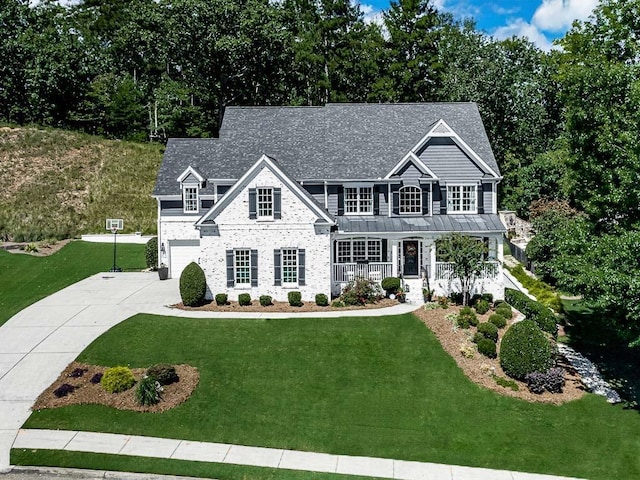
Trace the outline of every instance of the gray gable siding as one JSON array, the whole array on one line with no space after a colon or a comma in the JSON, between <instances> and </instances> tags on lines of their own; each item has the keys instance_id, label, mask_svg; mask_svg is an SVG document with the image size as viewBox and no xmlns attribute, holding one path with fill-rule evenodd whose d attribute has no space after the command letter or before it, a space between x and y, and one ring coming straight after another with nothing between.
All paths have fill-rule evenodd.
<instances>
[{"instance_id":1,"label":"gray gable siding","mask_svg":"<svg viewBox=\"0 0 640 480\"><path fill-rule=\"evenodd\" d=\"M493 211L492 212L493 206L493 198L492 183L483 183L483 189L484 211L486 213L498 213Z\"/></svg>"},{"instance_id":2,"label":"gray gable siding","mask_svg":"<svg viewBox=\"0 0 640 480\"><path fill-rule=\"evenodd\" d=\"M442 202L441 195L440 186L438 183L434 183L431 190L432 196L432 215L441 215L441 200Z\"/></svg>"},{"instance_id":3,"label":"gray gable siding","mask_svg":"<svg viewBox=\"0 0 640 480\"><path fill-rule=\"evenodd\" d=\"M462 151L452 140L443 138L437 138L431 140L419 157L434 173L441 181L447 183L451 182L470 183L474 183L481 180L485 172L476 165L473 160Z\"/></svg>"},{"instance_id":4,"label":"gray gable siding","mask_svg":"<svg viewBox=\"0 0 640 480\"><path fill-rule=\"evenodd\" d=\"M342 193L341 192L342 189L337 185L328 185L327 190L328 188L328 196L327 209L330 214L334 215L338 215L339 203L341 203L339 198Z\"/></svg>"},{"instance_id":5,"label":"gray gable siding","mask_svg":"<svg viewBox=\"0 0 640 480\"><path fill-rule=\"evenodd\" d=\"M422 173L412 162L409 162L398 172L398 176L403 179L410 180L417 180L422 178Z\"/></svg>"},{"instance_id":6,"label":"gray gable siding","mask_svg":"<svg viewBox=\"0 0 640 480\"><path fill-rule=\"evenodd\" d=\"M191 186L194 185L198 185L199 183L198 179L192 174L190 173L182 182L183 185Z\"/></svg>"},{"instance_id":7,"label":"gray gable siding","mask_svg":"<svg viewBox=\"0 0 640 480\"><path fill-rule=\"evenodd\" d=\"M318 203L323 206L325 205L324 185L305 184L303 187L314 199Z\"/></svg>"}]
</instances>

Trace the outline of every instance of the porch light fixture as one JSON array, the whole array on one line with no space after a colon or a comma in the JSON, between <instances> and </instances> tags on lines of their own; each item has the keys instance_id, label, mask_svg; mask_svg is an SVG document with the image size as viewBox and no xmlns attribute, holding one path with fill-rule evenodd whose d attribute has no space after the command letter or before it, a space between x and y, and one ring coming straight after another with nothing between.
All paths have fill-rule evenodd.
<instances>
[{"instance_id":1,"label":"porch light fixture","mask_svg":"<svg viewBox=\"0 0 640 480\"><path fill-rule=\"evenodd\" d=\"M161 251L162 256L164 256L166 254L165 245L163 241L161 244L160 252Z\"/></svg>"}]
</instances>

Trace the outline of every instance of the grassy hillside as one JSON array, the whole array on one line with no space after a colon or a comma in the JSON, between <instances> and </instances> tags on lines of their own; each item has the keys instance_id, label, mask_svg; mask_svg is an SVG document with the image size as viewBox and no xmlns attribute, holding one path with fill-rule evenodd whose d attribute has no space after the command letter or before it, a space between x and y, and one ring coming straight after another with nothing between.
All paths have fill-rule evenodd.
<instances>
[{"instance_id":1,"label":"grassy hillside","mask_svg":"<svg viewBox=\"0 0 640 480\"><path fill-rule=\"evenodd\" d=\"M104 232L105 218L124 218L125 232L140 231L147 233L156 233L156 201L150 197L162 155L162 146L155 144L141 144L110 140L63 130L0 126L0 240L33 241L42 239L74 237L82 233Z\"/></svg>"}]
</instances>

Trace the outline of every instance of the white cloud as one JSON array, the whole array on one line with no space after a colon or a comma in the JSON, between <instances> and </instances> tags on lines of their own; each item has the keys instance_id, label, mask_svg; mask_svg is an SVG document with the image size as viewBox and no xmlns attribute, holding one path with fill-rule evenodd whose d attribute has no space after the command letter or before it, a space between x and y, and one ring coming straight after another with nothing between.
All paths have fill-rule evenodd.
<instances>
[{"instance_id":1,"label":"white cloud","mask_svg":"<svg viewBox=\"0 0 640 480\"><path fill-rule=\"evenodd\" d=\"M586 20L591 14L597 5L599 0L543 0L543 3L537 9L531 22L543 31L560 32L566 31L572 24L574 20Z\"/></svg>"},{"instance_id":2,"label":"white cloud","mask_svg":"<svg viewBox=\"0 0 640 480\"><path fill-rule=\"evenodd\" d=\"M505 26L497 28L493 34L494 37L500 40L506 39L515 36L527 38L539 48L544 51L548 51L552 48L552 44L544 34L537 26L522 19L519 18L512 21Z\"/></svg>"},{"instance_id":3,"label":"white cloud","mask_svg":"<svg viewBox=\"0 0 640 480\"><path fill-rule=\"evenodd\" d=\"M383 17L383 11L375 8L374 6L367 4L360 4L360 9L363 14L363 19L365 23L369 24L373 23L380 26L384 26Z\"/></svg>"}]
</instances>

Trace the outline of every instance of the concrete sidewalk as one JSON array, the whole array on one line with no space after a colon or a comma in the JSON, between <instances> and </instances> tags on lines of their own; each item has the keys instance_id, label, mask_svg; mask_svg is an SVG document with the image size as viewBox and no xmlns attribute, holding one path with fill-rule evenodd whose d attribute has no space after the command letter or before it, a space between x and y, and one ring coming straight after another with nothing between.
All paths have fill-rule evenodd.
<instances>
[{"instance_id":1,"label":"concrete sidewalk","mask_svg":"<svg viewBox=\"0 0 640 480\"><path fill-rule=\"evenodd\" d=\"M49 449L112 454L253 466L302 471L345 474L407 480L568 480L568 477L562 477L498 470L368 457L349 456L278 449L138 436L55 430L20 430L13 448L36 449Z\"/></svg>"}]
</instances>

